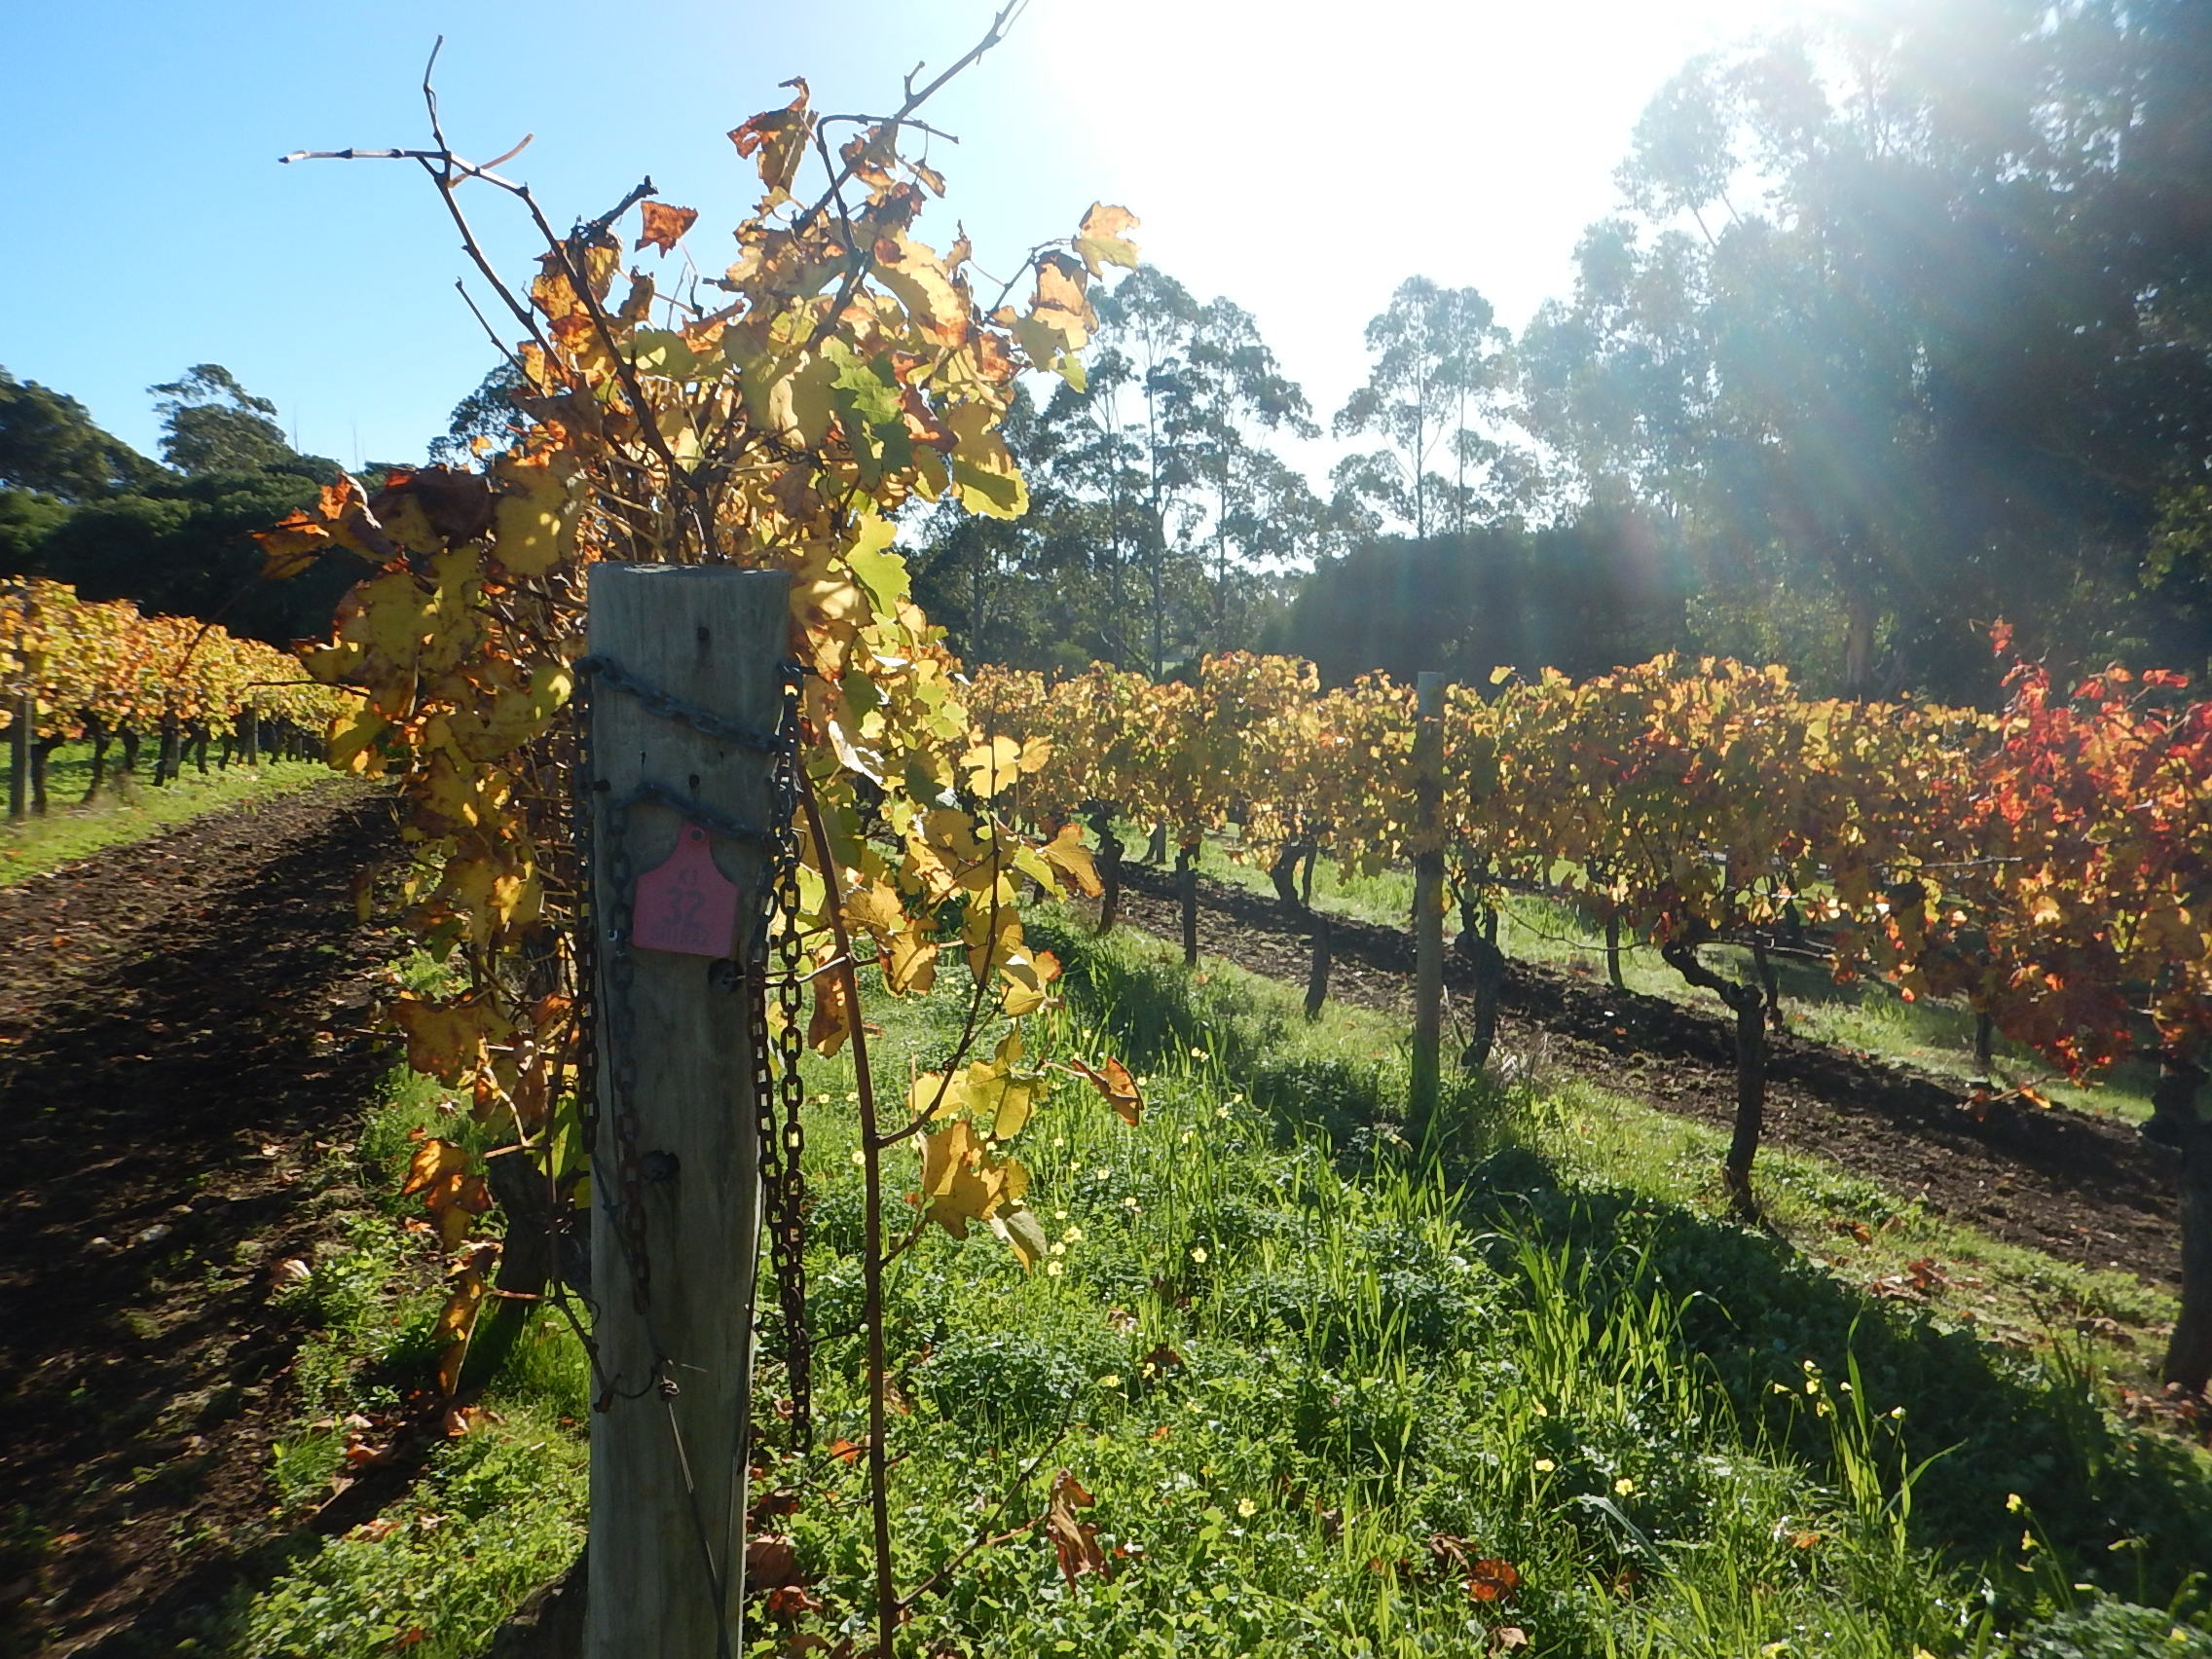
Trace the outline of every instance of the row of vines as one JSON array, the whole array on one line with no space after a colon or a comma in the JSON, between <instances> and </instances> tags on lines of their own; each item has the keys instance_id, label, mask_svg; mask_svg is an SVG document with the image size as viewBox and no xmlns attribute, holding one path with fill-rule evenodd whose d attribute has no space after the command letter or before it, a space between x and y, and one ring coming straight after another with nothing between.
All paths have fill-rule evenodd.
<instances>
[{"instance_id":1,"label":"row of vines","mask_svg":"<svg viewBox=\"0 0 2212 1659\"><path fill-rule=\"evenodd\" d=\"M1716 995L1734 1015L1739 1113L1726 1171L1745 1194L1761 1126L1768 1026L1781 1024L1769 953L1815 954L1840 978L1886 976L1905 998L1952 997L2079 1078L2130 1056L2156 1057L2160 1073L2147 1134L2184 1154L2185 1308L2166 1365L2169 1379L2201 1388L2212 1370L2207 1183L2212 1153L2194 1108L2212 1034L2212 703L2192 700L2185 676L2111 669L2063 693L2040 665L2013 666L1999 712L1807 698L1780 669L1667 658L1577 683L1554 673L1447 690L1441 719L1444 814L1432 837L1418 830L1414 691L1376 677L1323 694L1309 663L1240 654L1206 659L1191 681L1161 684L1100 666L1071 681L986 669L969 696L1004 762L1021 768L1022 810L1044 822L1088 818L1114 875L1117 818L1161 826L1188 867L1201 838L1236 823L1244 855L1272 861L1286 901L1292 863L1318 850L1363 872L1442 850L1466 927L1459 948L1477 965L1476 1064L1495 1017L1495 904L1502 892L1537 893L1569 907L1595 932L1646 937L1686 982ZM1700 951L1714 942L1750 947L1742 976Z\"/></svg>"},{"instance_id":2,"label":"row of vines","mask_svg":"<svg viewBox=\"0 0 2212 1659\"><path fill-rule=\"evenodd\" d=\"M192 618L142 614L130 602L87 602L65 584L34 579L0 586L0 726L15 744L26 776L18 791L36 813L48 810L47 769L53 752L66 742L87 741L93 747L89 799L107 784L109 749L121 748L120 773L135 775L146 740L157 743L154 783L164 784L187 763L206 771L210 745L219 743L222 765L234 758L319 754L322 734L350 699L303 677L297 660L281 650Z\"/></svg>"}]
</instances>

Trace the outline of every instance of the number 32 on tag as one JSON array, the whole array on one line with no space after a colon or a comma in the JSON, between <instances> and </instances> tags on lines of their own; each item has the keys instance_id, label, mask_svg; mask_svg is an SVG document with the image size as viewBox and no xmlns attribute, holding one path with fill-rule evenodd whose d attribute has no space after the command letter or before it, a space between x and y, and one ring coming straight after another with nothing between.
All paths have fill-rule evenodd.
<instances>
[{"instance_id":1,"label":"number 32 on tag","mask_svg":"<svg viewBox=\"0 0 2212 1659\"><path fill-rule=\"evenodd\" d=\"M698 825L685 823L672 855L660 866L639 876L633 902L633 944L638 948L716 958L729 957L735 948L739 891L714 865L707 831Z\"/></svg>"}]
</instances>

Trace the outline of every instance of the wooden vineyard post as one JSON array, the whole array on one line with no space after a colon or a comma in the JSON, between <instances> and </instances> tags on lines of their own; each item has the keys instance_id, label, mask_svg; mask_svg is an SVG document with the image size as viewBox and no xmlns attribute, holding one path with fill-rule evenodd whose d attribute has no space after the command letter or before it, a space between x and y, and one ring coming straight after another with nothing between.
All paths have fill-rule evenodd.
<instances>
[{"instance_id":1,"label":"wooden vineyard post","mask_svg":"<svg viewBox=\"0 0 2212 1659\"><path fill-rule=\"evenodd\" d=\"M768 734L780 719L789 576L723 566L679 567L604 563L591 568L588 614L592 912L595 930L598 1129L592 1152L592 1272L598 1394L590 1424L590 1507L584 1659L721 1659L740 1650L750 1351L760 1213L754 1067L743 977L728 958L755 952L755 921L770 863L764 847L732 831L774 829L773 756L731 736L724 722ZM733 935L695 923L729 899L715 872L737 885ZM670 873L648 879L646 903L632 908L640 878L667 864Z\"/></svg>"},{"instance_id":2,"label":"wooden vineyard post","mask_svg":"<svg viewBox=\"0 0 2212 1659\"><path fill-rule=\"evenodd\" d=\"M31 747L35 703L31 692L21 692L14 699L11 711L9 779L9 818L11 822L22 822L27 816Z\"/></svg>"},{"instance_id":3,"label":"wooden vineyard post","mask_svg":"<svg viewBox=\"0 0 2212 1659\"><path fill-rule=\"evenodd\" d=\"M1417 680L1417 721L1414 743L1416 804L1415 834L1416 1005L1408 1121L1425 1128L1433 1122L1440 1085L1443 923L1442 778L1442 708L1444 678L1438 673L1420 673Z\"/></svg>"}]
</instances>

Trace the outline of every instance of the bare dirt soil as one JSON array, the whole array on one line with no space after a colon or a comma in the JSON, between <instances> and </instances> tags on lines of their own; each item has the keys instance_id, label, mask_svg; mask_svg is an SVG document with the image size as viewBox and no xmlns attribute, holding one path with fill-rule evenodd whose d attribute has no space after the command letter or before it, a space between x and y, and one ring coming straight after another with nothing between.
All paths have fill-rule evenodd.
<instances>
[{"instance_id":1,"label":"bare dirt soil","mask_svg":"<svg viewBox=\"0 0 2212 1659\"><path fill-rule=\"evenodd\" d=\"M399 950L397 935L358 925L351 890L399 845L387 803L371 788L336 779L258 804L220 812L0 891L0 1651L38 1655L170 1653L169 1625L236 1581L254 1553L277 1546L268 1476L272 1437L287 1412L287 1373L304 1331L280 1304L288 1261L311 1260L346 1202L327 1183L333 1149L350 1146L382 1069L364 1027L378 970Z\"/></svg>"},{"instance_id":2,"label":"bare dirt soil","mask_svg":"<svg viewBox=\"0 0 2212 1659\"><path fill-rule=\"evenodd\" d=\"M2086 1266L2122 1270L2160 1285L2178 1285L2179 1210L2170 1155L2140 1138L2130 1125L2076 1112L2007 1106L1977 1122L1964 1109L1957 1082L1775 1032L1770 1038L1767 1141L1818 1154L1903 1198L2002 1238ZM1533 964L1514 962L1502 995L1501 1047L1541 1048L1550 1066L1683 1116L1726 1125L1734 1117L1733 1037L1730 1020ZM1201 876L1199 883L1199 949L1303 988L1312 957L1310 925L1274 899ZM1410 1010L1412 931L1331 917L1331 995L1355 1005L1392 1011ZM1172 871L1124 866L1123 916L1168 940L1182 937ZM1465 963L1447 951L1447 995L1471 989Z\"/></svg>"}]
</instances>

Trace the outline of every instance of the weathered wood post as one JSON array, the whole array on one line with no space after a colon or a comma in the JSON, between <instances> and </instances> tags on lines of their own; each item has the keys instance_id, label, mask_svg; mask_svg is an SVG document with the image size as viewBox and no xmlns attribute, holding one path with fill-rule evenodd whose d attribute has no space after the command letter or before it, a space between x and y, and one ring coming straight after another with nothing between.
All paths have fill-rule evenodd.
<instances>
[{"instance_id":1,"label":"weathered wood post","mask_svg":"<svg viewBox=\"0 0 2212 1659\"><path fill-rule=\"evenodd\" d=\"M8 815L11 822L21 822L28 816L28 800L32 733L35 722L35 702L31 693L24 691L12 700L9 735L10 759Z\"/></svg>"},{"instance_id":2,"label":"weathered wood post","mask_svg":"<svg viewBox=\"0 0 2212 1659\"><path fill-rule=\"evenodd\" d=\"M1433 1120L1439 1092L1443 958L1442 716L1444 676L1422 672L1417 679L1417 721L1414 743L1416 830L1416 1016L1413 1044L1409 1121L1426 1127Z\"/></svg>"},{"instance_id":3,"label":"weathered wood post","mask_svg":"<svg viewBox=\"0 0 2212 1659\"><path fill-rule=\"evenodd\" d=\"M759 1219L755 1077L740 952L749 955L770 860L764 845L737 831L772 830L773 756L734 735L736 726L766 735L777 725L787 633L788 577L783 572L603 563L590 571L587 665L593 832L590 849L597 969L598 1129L592 1152L592 1275L598 1396L591 1421L586 1659L724 1659L740 1651L751 1345ZM736 885L734 916L718 873Z\"/></svg>"}]
</instances>

